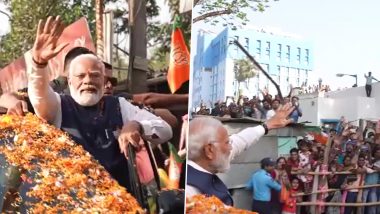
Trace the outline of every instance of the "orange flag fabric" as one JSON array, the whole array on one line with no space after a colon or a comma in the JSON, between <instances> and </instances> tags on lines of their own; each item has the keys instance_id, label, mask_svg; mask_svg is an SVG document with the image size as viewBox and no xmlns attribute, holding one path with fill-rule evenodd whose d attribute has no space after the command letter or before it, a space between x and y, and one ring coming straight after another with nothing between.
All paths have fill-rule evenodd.
<instances>
[{"instance_id":1,"label":"orange flag fabric","mask_svg":"<svg viewBox=\"0 0 380 214\"><path fill-rule=\"evenodd\" d=\"M167 77L168 84L171 91L171 93L175 93L181 86L184 83L189 80L190 60L190 55L185 42L184 37L181 30L175 25L172 33L171 42L170 60L168 72Z\"/></svg>"},{"instance_id":2,"label":"orange flag fabric","mask_svg":"<svg viewBox=\"0 0 380 214\"><path fill-rule=\"evenodd\" d=\"M314 140L322 144L326 145L328 140L328 135L327 135L324 133L318 133L312 132L314 133L310 133L314 138Z\"/></svg>"},{"instance_id":3,"label":"orange flag fabric","mask_svg":"<svg viewBox=\"0 0 380 214\"><path fill-rule=\"evenodd\" d=\"M183 161L178 155L178 153L175 147L170 142L169 145L170 156L169 158L168 177L168 182L167 189L178 189L179 187L180 177L181 173L181 169L183 162Z\"/></svg>"}]
</instances>

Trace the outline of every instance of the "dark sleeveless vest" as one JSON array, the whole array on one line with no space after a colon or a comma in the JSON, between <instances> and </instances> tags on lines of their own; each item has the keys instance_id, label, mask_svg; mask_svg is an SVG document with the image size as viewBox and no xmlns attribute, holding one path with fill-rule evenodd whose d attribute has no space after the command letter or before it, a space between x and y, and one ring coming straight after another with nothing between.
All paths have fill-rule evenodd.
<instances>
[{"instance_id":1,"label":"dark sleeveless vest","mask_svg":"<svg viewBox=\"0 0 380 214\"><path fill-rule=\"evenodd\" d=\"M120 109L120 105L117 97L109 96L103 97L97 105L89 107L82 106L75 102L71 96L67 95L61 95L61 100L62 118L61 129L67 132L76 143L82 145L84 149L90 153L111 175L121 185L130 190L128 167L127 161L123 154L121 154L118 142L115 134L117 130L121 130L123 125L122 117Z\"/></svg>"},{"instance_id":2,"label":"dark sleeveless vest","mask_svg":"<svg viewBox=\"0 0 380 214\"><path fill-rule=\"evenodd\" d=\"M196 169L190 165L187 165L187 184L195 187L200 190L202 194L209 195L209 196L213 195L220 199L224 204L228 205L233 206L233 200L226 186L220 178L216 175L203 172Z\"/></svg>"}]
</instances>

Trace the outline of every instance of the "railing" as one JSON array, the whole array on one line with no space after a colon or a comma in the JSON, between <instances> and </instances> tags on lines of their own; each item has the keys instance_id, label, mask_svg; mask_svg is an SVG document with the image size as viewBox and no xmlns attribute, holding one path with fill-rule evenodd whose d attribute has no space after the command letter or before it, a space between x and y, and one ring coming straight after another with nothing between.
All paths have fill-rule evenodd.
<instances>
[{"instance_id":1,"label":"railing","mask_svg":"<svg viewBox=\"0 0 380 214\"><path fill-rule=\"evenodd\" d=\"M331 172L327 171L328 167L328 159L332 143L332 139L333 138L329 137L324 154L323 164L317 167L317 169L313 172L296 172L291 174L298 175L313 175L312 192L299 193L291 196L293 197L300 196L311 196L311 201L305 202L297 202L297 206L310 206L310 214L318 214L322 213L326 206L333 207L357 207L376 206L380 205L380 201L374 202L362 203L362 197L363 189L374 188L379 188L380 184L368 185L363 185L364 183L365 174L363 174L347 171L335 172ZM353 174L357 174L362 176L360 179L359 185L340 189L328 189L327 175L350 175ZM345 201L339 202L326 202L324 197L326 193L332 192L343 191L343 194L350 190L354 189L358 189L357 200L356 198L357 203L345 203ZM363 214L363 209L358 209L357 214ZM375 171L372 173L380 173Z\"/></svg>"}]
</instances>

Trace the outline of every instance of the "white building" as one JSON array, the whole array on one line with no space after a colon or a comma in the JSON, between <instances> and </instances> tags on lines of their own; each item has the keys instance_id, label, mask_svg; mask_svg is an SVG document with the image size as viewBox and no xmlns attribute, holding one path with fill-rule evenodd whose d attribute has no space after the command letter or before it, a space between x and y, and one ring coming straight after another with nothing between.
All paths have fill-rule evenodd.
<instances>
[{"instance_id":1,"label":"white building","mask_svg":"<svg viewBox=\"0 0 380 214\"><path fill-rule=\"evenodd\" d=\"M364 86L355 88L351 88L340 91L334 91L321 94L316 93L304 95L300 95L300 106L303 112L303 115L298 122L303 122L307 121L311 122L311 125L321 125L322 120L339 120L342 115L349 121L358 122L359 119L374 120L380 119L380 82L372 84L372 92L371 97L367 97L365 91Z\"/></svg>"}]
</instances>

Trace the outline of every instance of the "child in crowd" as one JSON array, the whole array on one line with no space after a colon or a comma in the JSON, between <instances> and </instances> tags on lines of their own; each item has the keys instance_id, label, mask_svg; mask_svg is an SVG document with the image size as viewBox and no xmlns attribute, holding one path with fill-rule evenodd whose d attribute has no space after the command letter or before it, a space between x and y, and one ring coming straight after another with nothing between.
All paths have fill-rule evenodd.
<instances>
[{"instance_id":1,"label":"child in crowd","mask_svg":"<svg viewBox=\"0 0 380 214\"><path fill-rule=\"evenodd\" d=\"M296 214L297 210L296 202L302 202L301 197L296 196L297 193L299 193L299 187L300 183L298 178L296 177L292 177L291 180L291 187L289 192L289 196L287 200L285 201L284 202L282 209L282 214Z\"/></svg>"},{"instance_id":2,"label":"child in crowd","mask_svg":"<svg viewBox=\"0 0 380 214\"><path fill-rule=\"evenodd\" d=\"M300 150L299 155L299 164L302 169L311 169L311 162L310 164L311 158L311 154L309 146L307 141L303 140L300 140L299 143ZM304 189L305 191L309 191L311 187L310 188L310 184L313 178L313 176L309 175L299 175L298 177L302 182L304 185Z\"/></svg>"}]
</instances>

